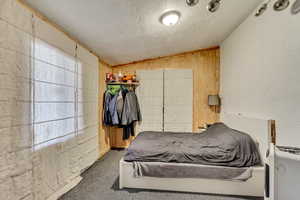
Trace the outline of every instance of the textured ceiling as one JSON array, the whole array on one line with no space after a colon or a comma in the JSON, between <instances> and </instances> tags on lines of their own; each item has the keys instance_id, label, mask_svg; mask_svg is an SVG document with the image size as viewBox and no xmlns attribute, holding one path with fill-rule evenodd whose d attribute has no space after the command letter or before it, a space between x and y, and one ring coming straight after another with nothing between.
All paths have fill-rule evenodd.
<instances>
[{"instance_id":1,"label":"textured ceiling","mask_svg":"<svg viewBox=\"0 0 300 200\"><path fill-rule=\"evenodd\" d=\"M213 14L206 11L206 6L209 0L200 0L199 4L194 7L188 7L184 0L25 0L29 5L38 10L69 33L91 49L107 62L113 65L121 64L145 59L158 57L210 47L218 45L237 27L262 0L224 0L219 11ZM180 21L176 26L170 27L163 26L158 20L161 15L164 11L173 9L181 12L181 17Z\"/></svg>"}]
</instances>

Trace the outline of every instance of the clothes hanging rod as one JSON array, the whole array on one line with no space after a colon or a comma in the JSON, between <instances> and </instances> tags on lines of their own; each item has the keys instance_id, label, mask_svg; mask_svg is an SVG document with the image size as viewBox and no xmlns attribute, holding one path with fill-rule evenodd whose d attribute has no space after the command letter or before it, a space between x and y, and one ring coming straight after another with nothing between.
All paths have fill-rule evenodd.
<instances>
[{"instance_id":1,"label":"clothes hanging rod","mask_svg":"<svg viewBox=\"0 0 300 200\"><path fill-rule=\"evenodd\" d=\"M137 86L141 84L135 82L133 83L119 82L109 82L105 84L110 85L132 85Z\"/></svg>"}]
</instances>

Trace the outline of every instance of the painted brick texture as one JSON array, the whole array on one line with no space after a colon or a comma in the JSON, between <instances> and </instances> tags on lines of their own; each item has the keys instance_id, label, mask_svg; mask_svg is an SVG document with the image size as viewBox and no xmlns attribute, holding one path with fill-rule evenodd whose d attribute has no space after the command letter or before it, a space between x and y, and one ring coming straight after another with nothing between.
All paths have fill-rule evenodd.
<instances>
[{"instance_id":1,"label":"painted brick texture","mask_svg":"<svg viewBox=\"0 0 300 200\"><path fill-rule=\"evenodd\" d=\"M0 0L0 125L0 199L11 200L43 200L48 198L75 178L79 176L81 172L95 162L99 156L98 127L99 123L98 114L98 59L83 48L79 46L76 53L76 43L57 30L35 16L31 12L20 5L14 0ZM78 131L73 135L43 146L37 149L34 145L34 134L33 117L39 118L33 111L33 65L37 67L45 67L56 64L66 67L78 67L78 85L80 85L78 93L78 115L76 119L78 123ZM40 60L32 53L39 50L33 46L36 35L40 39L72 56L78 55L78 63L66 62L53 64L51 60ZM46 74L39 74L44 80L60 82L64 84L73 83L74 80L65 78L63 73L59 74L52 73L49 66ZM59 106L49 105L50 110L57 110L54 114L61 115ZM52 98L51 94L43 98ZM66 93L66 98L70 97Z\"/></svg>"}]
</instances>

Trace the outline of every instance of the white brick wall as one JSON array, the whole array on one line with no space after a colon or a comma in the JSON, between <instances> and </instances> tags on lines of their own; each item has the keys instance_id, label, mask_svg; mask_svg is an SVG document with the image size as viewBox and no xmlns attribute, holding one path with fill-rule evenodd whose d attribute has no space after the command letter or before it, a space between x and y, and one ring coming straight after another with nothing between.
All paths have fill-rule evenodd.
<instances>
[{"instance_id":1,"label":"white brick wall","mask_svg":"<svg viewBox=\"0 0 300 200\"><path fill-rule=\"evenodd\" d=\"M33 32L37 32L38 38L58 48L63 51L68 55L75 56L75 51L76 43L57 30L41 20L33 16L31 12L20 5L14 0L0 0L0 114L0 200L43 200L48 198L75 178L79 176L81 172L96 161L99 155L98 148L98 62L97 58L81 47L78 48L78 58L82 65L79 73L83 75L79 80L81 87L80 94L79 114L80 130L77 135L63 138L59 143L54 143L49 146L44 146L38 150L34 150L33 146L32 105L31 67L34 62L37 66L38 61L32 57ZM65 85L73 80L60 79L58 75L47 72L46 80L64 81ZM64 65L70 65L72 68L72 63L64 61ZM36 30L32 30L32 23L35 23ZM57 115L62 113L52 113ZM42 63L44 68L45 63Z\"/></svg>"}]
</instances>

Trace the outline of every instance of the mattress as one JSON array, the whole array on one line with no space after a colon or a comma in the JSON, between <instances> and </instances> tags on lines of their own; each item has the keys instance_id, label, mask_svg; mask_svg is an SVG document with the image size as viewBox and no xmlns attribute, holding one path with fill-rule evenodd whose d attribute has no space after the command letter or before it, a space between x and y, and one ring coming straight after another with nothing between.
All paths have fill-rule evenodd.
<instances>
[{"instance_id":1,"label":"mattress","mask_svg":"<svg viewBox=\"0 0 300 200\"><path fill-rule=\"evenodd\" d=\"M124 161L131 162L137 161L142 162L160 162L183 163L189 163L207 165L225 166L232 167L248 167L257 165L261 163L258 149L256 144L248 134L232 129L221 123L217 123L213 125L206 131L200 134L164 132L143 132L138 135L128 148L124 157Z\"/></svg>"},{"instance_id":2,"label":"mattress","mask_svg":"<svg viewBox=\"0 0 300 200\"><path fill-rule=\"evenodd\" d=\"M230 195L247 196L256 196L256 197L264 195L264 167L252 167L252 177L245 181L235 181L217 179L197 178L172 178L150 177L145 176L136 178L134 175L133 164L135 162L126 162L123 157L119 162L120 166L120 175L119 184L120 188L137 188L144 189L161 190L181 192L205 193L218 194Z\"/></svg>"}]
</instances>

